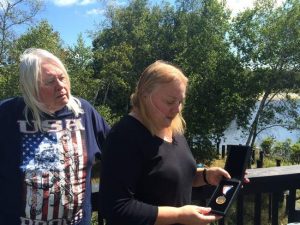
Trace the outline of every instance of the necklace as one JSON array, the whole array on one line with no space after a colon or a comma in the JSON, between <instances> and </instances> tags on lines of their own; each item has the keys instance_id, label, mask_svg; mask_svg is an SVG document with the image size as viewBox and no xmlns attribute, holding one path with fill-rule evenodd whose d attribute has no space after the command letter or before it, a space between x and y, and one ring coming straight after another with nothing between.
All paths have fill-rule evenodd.
<instances>
[{"instance_id":1,"label":"necklace","mask_svg":"<svg viewBox=\"0 0 300 225\"><path fill-rule=\"evenodd\" d=\"M171 143L173 140L173 138L168 136L164 136L163 139L164 141L169 142Z\"/></svg>"}]
</instances>

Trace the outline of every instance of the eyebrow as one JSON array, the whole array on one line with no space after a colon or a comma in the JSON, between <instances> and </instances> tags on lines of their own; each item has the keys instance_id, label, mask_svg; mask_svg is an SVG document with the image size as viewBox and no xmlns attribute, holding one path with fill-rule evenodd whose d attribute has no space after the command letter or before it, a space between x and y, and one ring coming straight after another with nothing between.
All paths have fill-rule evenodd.
<instances>
[{"instance_id":1,"label":"eyebrow","mask_svg":"<svg viewBox=\"0 0 300 225\"><path fill-rule=\"evenodd\" d=\"M47 78L53 79L54 77L62 77L62 76L65 76L65 74L64 73L60 73L60 74L54 74L50 72L50 73L47 73L47 75L49 75L48 77L46 77L46 80ZM49 76L51 76L49 77Z\"/></svg>"},{"instance_id":2,"label":"eyebrow","mask_svg":"<svg viewBox=\"0 0 300 225\"><path fill-rule=\"evenodd\" d=\"M178 99L178 98L172 95L166 95L166 97L173 98L174 99ZM182 95L184 96L180 96L181 99L181 97L185 98L186 96L186 94Z\"/></svg>"}]
</instances>

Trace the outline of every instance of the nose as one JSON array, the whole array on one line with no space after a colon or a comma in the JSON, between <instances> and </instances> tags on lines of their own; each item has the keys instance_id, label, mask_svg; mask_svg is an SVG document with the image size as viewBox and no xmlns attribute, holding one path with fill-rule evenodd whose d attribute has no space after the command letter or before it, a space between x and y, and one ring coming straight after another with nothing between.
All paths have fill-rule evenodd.
<instances>
[{"instance_id":1,"label":"nose","mask_svg":"<svg viewBox=\"0 0 300 225\"><path fill-rule=\"evenodd\" d=\"M174 106L172 109L172 112L177 114L178 113L181 111L181 102L178 101Z\"/></svg>"},{"instance_id":2,"label":"nose","mask_svg":"<svg viewBox=\"0 0 300 225\"><path fill-rule=\"evenodd\" d=\"M59 79L57 79L56 82L56 86L59 91L60 89L64 88L65 84L65 82Z\"/></svg>"}]
</instances>

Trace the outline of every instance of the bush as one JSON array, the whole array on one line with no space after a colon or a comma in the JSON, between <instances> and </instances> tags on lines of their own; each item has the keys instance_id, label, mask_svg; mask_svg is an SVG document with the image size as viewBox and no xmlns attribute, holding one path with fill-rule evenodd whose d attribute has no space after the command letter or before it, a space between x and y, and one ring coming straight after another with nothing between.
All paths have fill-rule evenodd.
<instances>
[{"instance_id":1,"label":"bush","mask_svg":"<svg viewBox=\"0 0 300 225\"><path fill-rule=\"evenodd\" d=\"M272 157L276 159L280 159L285 161L289 161L290 160L291 152L291 139L287 139L286 141L282 142L275 142L274 146L271 151Z\"/></svg>"},{"instance_id":2,"label":"bush","mask_svg":"<svg viewBox=\"0 0 300 225\"><path fill-rule=\"evenodd\" d=\"M266 153L267 155L270 154L272 147L275 141L273 137L268 137L264 139L260 145L261 148L265 155Z\"/></svg>"},{"instance_id":3,"label":"bush","mask_svg":"<svg viewBox=\"0 0 300 225\"><path fill-rule=\"evenodd\" d=\"M103 105L99 105L101 106L95 106L95 108L106 121L110 126L112 126L121 119L120 118L120 117L113 113L112 112L112 111L109 106Z\"/></svg>"},{"instance_id":4,"label":"bush","mask_svg":"<svg viewBox=\"0 0 300 225\"><path fill-rule=\"evenodd\" d=\"M300 143L295 143L295 144L291 146L291 162L294 164L300 164Z\"/></svg>"}]
</instances>

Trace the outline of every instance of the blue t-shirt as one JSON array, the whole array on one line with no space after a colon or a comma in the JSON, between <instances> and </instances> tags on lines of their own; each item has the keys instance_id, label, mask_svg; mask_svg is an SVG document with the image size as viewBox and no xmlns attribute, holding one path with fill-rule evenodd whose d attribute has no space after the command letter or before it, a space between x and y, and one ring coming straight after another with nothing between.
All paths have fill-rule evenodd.
<instances>
[{"instance_id":1,"label":"blue t-shirt","mask_svg":"<svg viewBox=\"0 0 300 225\"><path fill-rule=\"evenodd\" d=\"M39 131L35 121L29 116L30 125L26 120L24 113L25 104L22 97L8 99L0 102L0 225L47 224L75 224L86 225L91 223L91 170L95 154L101 151L101 145L109 130L109 127L104 120L86 100L79 99L84 113L76 117L66 106L52 115L43 114L42 126L43 132Z\"/></svg>"}]
</instances>

